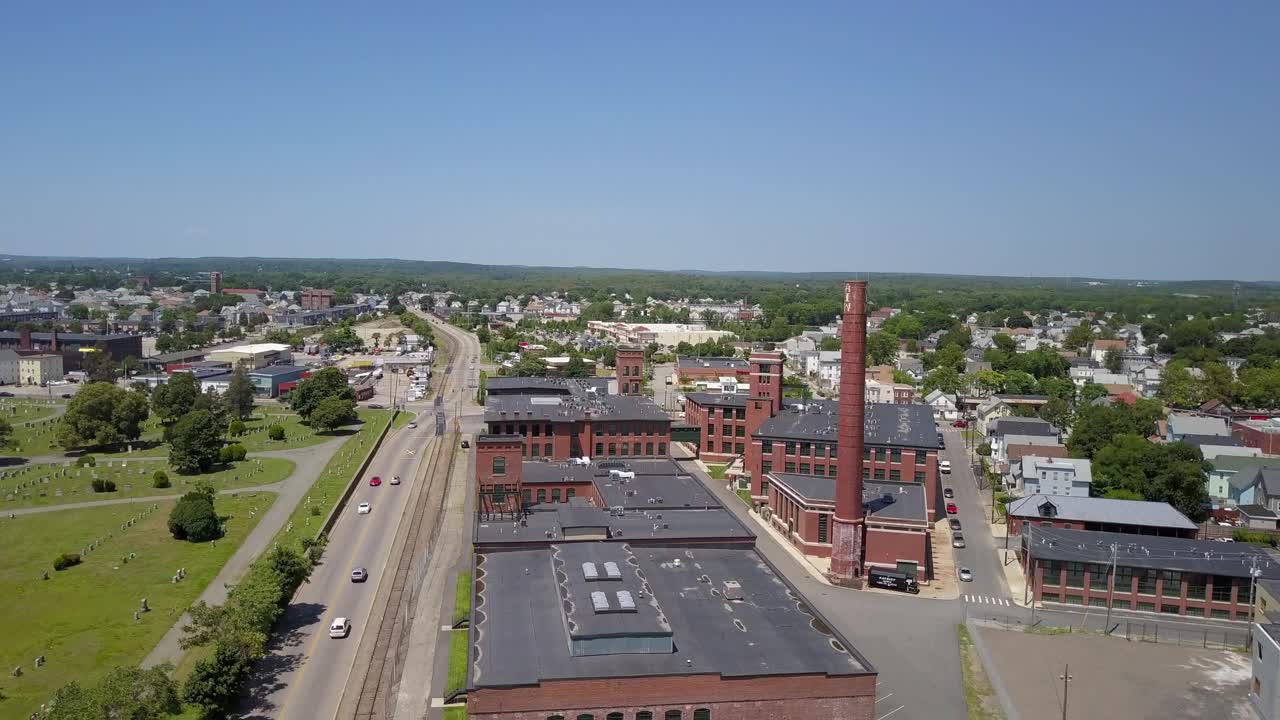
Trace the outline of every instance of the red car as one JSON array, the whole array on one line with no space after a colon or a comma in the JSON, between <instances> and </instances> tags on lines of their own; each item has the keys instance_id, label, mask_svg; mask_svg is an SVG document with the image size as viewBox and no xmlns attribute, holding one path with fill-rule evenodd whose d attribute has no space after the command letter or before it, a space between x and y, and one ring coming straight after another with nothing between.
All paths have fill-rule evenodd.
<instances>
[{"instance_id":1,"label":"red car","mask_svg":"<svg viewBox=\"0 0 1280 720\"><path fill-rule=\"evenodd\" d=\"M380 476L373 476L370 480L369 485L375 487L380 486L382 482Z\"/></svg>"},{"instance_id":2,"label":"red car","mask_svg":"<svg viewBox=\"0 0 1280 720\"><path fill-rule=\"evenodd\" d=\"M958 420L952 423L953 427L958 428L968 428L968 423L964 420Z\"/></svg>"},{"instance_id":3,"label":"red car","mask_svg":"<svg viewBox=\"0 0 1280 720\"><path fill-rule=\"evenodd\" d=\"M954 503L947 503L946 510L948 514L955 514L958 512L957 507Z\"/></svg>"}]
</instances>

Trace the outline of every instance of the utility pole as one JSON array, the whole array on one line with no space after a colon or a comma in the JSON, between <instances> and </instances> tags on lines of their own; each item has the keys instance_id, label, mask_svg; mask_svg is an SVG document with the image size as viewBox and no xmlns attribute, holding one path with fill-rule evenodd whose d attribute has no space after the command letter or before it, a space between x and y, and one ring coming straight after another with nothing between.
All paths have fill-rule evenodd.
<instances>
[{"instance_id":1,"label":"utility pole","mask_svg":"<svg viewBox=\"0 0 1280 720\"><path fill-rule=\"evenodd\" d=\"M1109 631L1116 572L1118 544L1113 542L1110 547L1111 553L1111 571L1108 586L1107 609L1106 623L1103 631L1109 633Z\"/></svg>"},{"instance_id":2,"label":"utility pole","mask_svg":"<svg viewBox=\"0 0 1280 720\"><path fill-rule=\"evenodd\" d=\"M1062 720L1067 720L1067 712L1068 690L1069 682L1073 680L1073 678L1069 673L1069 664L1064 666L1064 673L1059 677L1063 682L1062 715Z\"/></svg>"},{"instance_id":3,"label":"utility pole","mask_svg":"<svg viewBox=\"0 0 1280 720\"><path fill-rule=\"evenodd\" d=\"M1250 596L1249 620L1251 627L1254 621L1254 609L1256 606L1256 581L1262 572L1258 567L1258 557L1256 554L1251 557L1250 582L1251 589Z\"/></svg>"}]
</instances>

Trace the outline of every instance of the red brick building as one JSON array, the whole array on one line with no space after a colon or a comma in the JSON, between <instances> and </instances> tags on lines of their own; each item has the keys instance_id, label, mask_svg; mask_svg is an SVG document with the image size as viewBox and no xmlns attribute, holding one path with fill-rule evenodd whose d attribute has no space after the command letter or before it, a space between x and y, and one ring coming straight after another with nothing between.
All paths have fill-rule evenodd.
<instances>
[{"instance_id":1,"label":"red brick building","mask_svg":"<svg viewBox=\"0 0 1280 720\"><path fill-rule=\"evenodd\" d=\"M741 383L748 383L750 379L750 366L748 361L739 358L717 357L695 357L677 356L675 372L681 384L691 384L699 381L714 382L723 377L733 377Z\"/></svg>"},{"instance_id":2,"label":"red brick building","mask_svg":"<svg viewBox=\"0 0 1280 720\"><path fill-rule=\"evenodd\" d=\"M332 309L336 303L336 291L329 289L305 288L300 292L300 307L305 311Z\"/></svg>"},{"instance_id":3,"label":"red brick building","mask_svg":"<svg viewBox=\"0 0 1280 720\"><path fill-rule=\"evenodd\" d=\"M1021 538L1021 558L1035 601L1113 608L1134 611L1239 621L1248 619L1251 602L1250 573L1255 564L1264 578L1280 578L1280 564L1274 563L1263 550L1241 543L1227 544L1174 537L1142 536L1107 532L1033 527ZM1112 578L1112 546L1116 549L1114 584Z\"/></svg>"},{"instance_id":4,"label":"red brick building","mask_svg":"<svg viewBox=\"0 0 1280 720\"><path fill-rule=\"evenodd\" d=\"M747 418L747 396L743 394L690 393L685 397L685 423L700 428L698 456L706 462L726 463L745 454L749 436Z\"/></svg>"},{"instance_id":5,"label":"red brick building","mask_svg":"<svg viewBox=\"0 0 1280 720\"><path fill-rule=\"evenodd\" d=\"M644 395L645 380L644 375L644 352L642 348L631 346L619 346L616 350L616 362L617 390L618 394L636 396Z\"/></svg>"},{"instance_id":6,"label":"red brick building","mask_svg":"<svg viewBox=\"0 0 1280 720\"><path fill-rule=\"evenodd\" d=\"M1234 422L1231 427L1231 435L1249 447L1258 448L1263 454L1272 455L1280 454L1280 420L1274 419L1266 420L1242 420Z\"/></svg>"},{"instance_id":7,"label":"red brick building","mask_svg":"<svg viewBox=\"0 0 1280 720\"><path fill-rule=\"evenodd\" d=\"M1199 527L1167 503L1102 498L1035 494L1009 502L1007 512L1010 536L1019 536L1026 527L1100 531L1127 534L1195 538Z\"/></svg>"}]
</instances>

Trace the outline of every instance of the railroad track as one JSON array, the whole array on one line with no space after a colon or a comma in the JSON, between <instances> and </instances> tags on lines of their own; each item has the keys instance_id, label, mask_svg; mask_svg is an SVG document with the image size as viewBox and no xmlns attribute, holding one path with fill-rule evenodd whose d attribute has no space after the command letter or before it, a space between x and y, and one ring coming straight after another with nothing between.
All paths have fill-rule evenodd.
<instances>
[{"instance_id":1,"label":"railroad track","mask_svg":"<svg viewBox=\"0 0 1280 720\"><path fill-rule=\"evenodd\" d=\"M417 569L425 565L424 558L441 519L450 475L459 443L460 432L456 424L453 430L436 434L428 454L425 482L420 484L409 521L407 536L399 551L391 586L387 592L385 602L375 606L375 612L380 609L372 652L361 680L354 676L360 669L360 654L347 685L347 693L359 682L353 717L359 720L384 720L394 716L395 698L393 691L399 684L401 663L407 649L405 644L412 619L421 574ZM454 363L461 360L459 343L443 332L451 347L452 357L445 371L435 406L437 410L460 374L452 372Z\"/></svg>"}]
</instances>

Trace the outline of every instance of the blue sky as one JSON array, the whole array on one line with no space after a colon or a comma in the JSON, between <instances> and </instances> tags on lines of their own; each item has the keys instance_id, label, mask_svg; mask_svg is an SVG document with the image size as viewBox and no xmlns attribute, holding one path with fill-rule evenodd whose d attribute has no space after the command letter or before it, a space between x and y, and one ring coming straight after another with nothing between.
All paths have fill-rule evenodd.
<instances>
[{"instance_id":1,"label":"blue sky","mask_svg":"<svg viewBox=\"0 0 1280 720\"><path fill-rule=\"evenodd\" d=\"M856 3L658 0L654 2L304 3L78 3L7 3L0 7L0 250L41 254L359 256L616 267L939 272L1180 278L1280 279L1280 50L1280 2Z\"/></svg>"}]
</instances>

